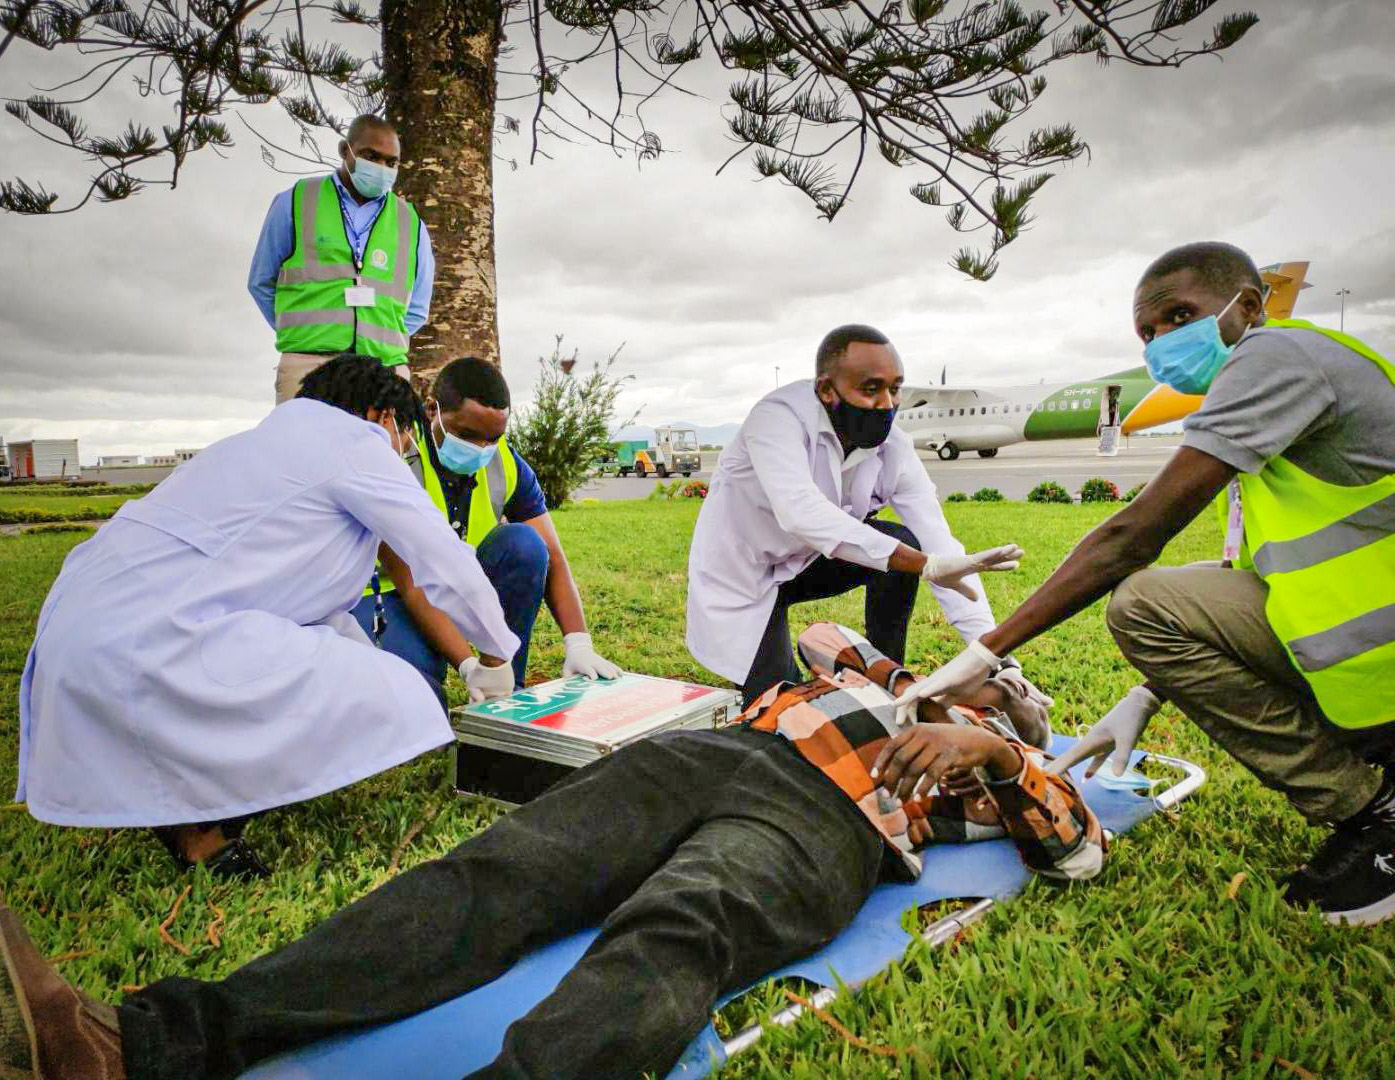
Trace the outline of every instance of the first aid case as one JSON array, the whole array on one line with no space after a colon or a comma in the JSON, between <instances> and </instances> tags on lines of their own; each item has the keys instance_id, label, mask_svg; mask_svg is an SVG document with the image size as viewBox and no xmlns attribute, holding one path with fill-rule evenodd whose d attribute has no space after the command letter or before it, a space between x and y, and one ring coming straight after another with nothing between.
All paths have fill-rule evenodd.
<instances>
[{"instance_id":1,"label":"first aid case","mask_svg":"<svg viewBox=\"0 0 1395 1080\"><path fill-rule=\"evenodd\" d=\"M454 709L450 719L457 741L452 750L452 783L461 794L483 794L514 803L527 801L570 772L638 740L669 730L716 730L735 721L740 712L735 691L626 672L614 680L593 680L578 676L538 684L506 697Z\"/></svg>"}]
</instances>

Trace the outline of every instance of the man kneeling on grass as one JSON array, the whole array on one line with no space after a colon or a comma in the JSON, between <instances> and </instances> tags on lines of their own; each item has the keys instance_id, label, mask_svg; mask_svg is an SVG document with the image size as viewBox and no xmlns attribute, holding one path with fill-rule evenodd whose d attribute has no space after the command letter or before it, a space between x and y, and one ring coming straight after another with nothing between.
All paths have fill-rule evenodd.
<instances>
[{"instance_id":1,"label":"man kneeling on grass","mask_svg":"<svg viewBox=\"0 0 1395 1080\"><path fill-rule=\"evenodd\" d=\"M325 1037L410 1016L497 978L531 949L598 922L601 934L555 991L509 1028L499 1057L479 1077L590 1077L665 1073L706 1022L718 997L824 945L845 927L883 876L906 880L920 874L918 847L936 841L1011 836L1030 869L1052 877L1089 878L1099 871L1106 845L1101 827L1068 778L1044 775L1042 754L1017 737L1008 723L1015 694L994 682L952 713L932 700L920 705L919 722L897 730L892 696L915 678L844 626L811 626L800 638L800 654L816 676L805 684L772 686L731 729L660 734L581 769L441 859L415 867L328 919L304 937L214 983L170 977L133 994L116 1010L88 999L47 967L13 914L1 906L0 1067L48 1078L234 1077L258 1061Z\"/></svg>"}]
</instances>

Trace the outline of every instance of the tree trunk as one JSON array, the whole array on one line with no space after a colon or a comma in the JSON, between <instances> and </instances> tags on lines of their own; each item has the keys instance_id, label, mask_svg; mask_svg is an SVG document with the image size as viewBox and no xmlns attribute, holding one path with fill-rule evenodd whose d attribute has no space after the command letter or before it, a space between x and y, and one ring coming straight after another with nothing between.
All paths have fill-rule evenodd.
<instances>
[{"instance_id":1,"label":"tree trunk","mask_svg":"<svg viewBox=\"0 0 1395 1080\"><path fill-rule=\"evenodd\" d=\"M427 380L449 360L472 355L499 364L492 189L493 137L496 96L496 62L501 39L502 5L498 0L382 0L383 73L388 118L398 130L403 150L401 189L417 208L431 233L436 263L435 285L429 321L412 339L410 362L414 374Z\"/></svg>"}]
</instances>

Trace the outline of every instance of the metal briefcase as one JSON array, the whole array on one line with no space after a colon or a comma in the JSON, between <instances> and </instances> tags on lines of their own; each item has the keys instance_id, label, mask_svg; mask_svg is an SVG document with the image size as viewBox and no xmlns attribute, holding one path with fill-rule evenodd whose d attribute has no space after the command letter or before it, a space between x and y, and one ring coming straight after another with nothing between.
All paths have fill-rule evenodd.
<instances>
[{"instance_id":1,"label":"metal briefcase","mask_svg":"<svg viewBox=\"0 0 1395 1080\"><path fill-rule=\"evenodd\" d=\"M726 726L738 717L737 694L733 691L626 672L613 681L594 681L579 676L535 685L505 698L452 709L450 720L457 740L450 757L453 787L462 794L483 794L514 803L527 801L570 772L638 739L673 729L709 730Z\"/></svg>"}]
</instances>

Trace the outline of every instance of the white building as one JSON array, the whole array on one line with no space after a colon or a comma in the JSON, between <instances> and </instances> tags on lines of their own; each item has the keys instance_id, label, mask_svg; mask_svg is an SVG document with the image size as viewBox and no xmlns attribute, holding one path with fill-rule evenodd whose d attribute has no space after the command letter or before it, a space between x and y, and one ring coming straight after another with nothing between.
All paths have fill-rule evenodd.
<instances>
[{"instance_id":1,"label":"white building","mask_svg":"<svg viewBox=\"0 0 1395 1080\"><path fill-rule=\"evenodd\" d=\"M99 456L98 463L99 467L137 466L141 463L140 455L105 455Z\"/></svg>"},{"instance_id":2,"label":"white building","mask_svg":"<svg viewBox=\"0 0 1395 1080\"><path fill-rule=\"evenodd\" d=\"M9 455L12 475L17 478L40 478L79 477L78 441L74 439L35 439L24 441L14 441L9 444Z\"/></svg>"}]
</instances>

